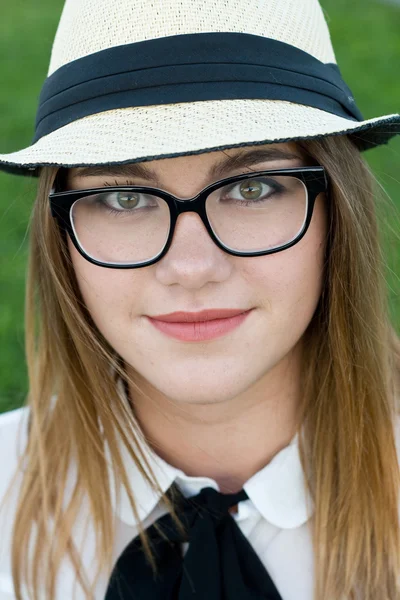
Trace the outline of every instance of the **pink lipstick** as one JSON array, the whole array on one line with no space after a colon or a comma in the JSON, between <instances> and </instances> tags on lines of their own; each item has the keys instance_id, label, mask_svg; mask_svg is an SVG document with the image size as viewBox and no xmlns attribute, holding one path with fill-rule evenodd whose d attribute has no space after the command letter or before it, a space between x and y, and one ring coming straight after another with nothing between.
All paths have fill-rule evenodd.
<instances>
[{"instance_id":1,"label":"pink lipstick","mask_svg":"<svg viewBox=\"0 0 400 600\"><path fill-rule=\"evenodd\" d=\"M183 341L189 341L194 342L210 340L225 335L239 326L246 318L252 309L248 310L238 309L221 309L219 310L211 309L201 311L197 313L181 312L183 311L147 318L158 330L170 337Z\"/></svg>"}]
</instances>

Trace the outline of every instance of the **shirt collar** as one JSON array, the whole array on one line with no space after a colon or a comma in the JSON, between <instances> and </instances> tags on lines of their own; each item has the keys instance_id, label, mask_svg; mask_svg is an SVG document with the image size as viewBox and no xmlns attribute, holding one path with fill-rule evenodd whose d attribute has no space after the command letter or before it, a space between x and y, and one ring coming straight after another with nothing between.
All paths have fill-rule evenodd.
<instances>
[{"instance_id":1,"label":"shirt collar","mask_svg":"<svg viewBox=\"0 0 400 600\"><path fill-rule=\"evenodd\" d=\"M265 520L278 527L285 529L297 528L306 522L314 512L313 502L306 488L299 452L299 435L297 432L289 444L277 453L270 462L251 477L243 486L249 498ZM147 442L142 432L137 430L138 445L146 457L164 494L175 481L186 498L197 494L205 487L211 487L219 491L219 487L216 481L210 478L188 476L181 470L171 465L154 452ZM135 464L122 442L120 448L122 459L127 472L128 479L132 487L138 510L139 519L143 521L147 518L160 501L160 495L152 489ZM112 503L115 514L122 521L131 526L138 526L126 492L122 485L118 490L118 495L112 470L110 466L110 479L112 486Z\"/></svg>"}]
</instances>

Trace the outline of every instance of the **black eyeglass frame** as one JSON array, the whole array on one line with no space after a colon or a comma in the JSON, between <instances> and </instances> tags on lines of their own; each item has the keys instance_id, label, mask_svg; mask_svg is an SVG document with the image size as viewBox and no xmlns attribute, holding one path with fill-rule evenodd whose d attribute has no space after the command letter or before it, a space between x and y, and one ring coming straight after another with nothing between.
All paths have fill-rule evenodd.
<instances>
[{"instance_id":1,"label":"black eyeglass frame","mask_svg":"<svg viewBox=\"0 0 400 600\"><path fill-rule=\"evenodd\" d=\"M107 268L125 269L130 268L140 268L154 264L166 255L171 245L178 216L186 212L194 212L199 215L211 238L219 248L233 256L248 257L267 255L282 251L297 244L305 235L311 222L316 197L321 193L325 193L328 199L328 179L324 167L319 166L260 171L241 174L220 180L209 185L192 198L182 199L160 189L144 186L114 186L58 192L52 191L49 195L51 214L56 219L61 230L68 233L77 251L87 260L93 264ZM214 191L229 184L265 176L281 176L294 177L302 181L307 190L307 209L306 218L302 229L294 239L284 245L274 248L261 251L243 252L233 250L222 243L214 233L208 219L205 206L208 196ZM87 196L103 193L122 192L120 191L151 194L161 198L168 204L170 215L170 231L164 247L156 257L139 263L106 263L97 260L87 254L80 245L75 235L71 220L71 208L75 201Z\"/></svg>"}]
</instances>

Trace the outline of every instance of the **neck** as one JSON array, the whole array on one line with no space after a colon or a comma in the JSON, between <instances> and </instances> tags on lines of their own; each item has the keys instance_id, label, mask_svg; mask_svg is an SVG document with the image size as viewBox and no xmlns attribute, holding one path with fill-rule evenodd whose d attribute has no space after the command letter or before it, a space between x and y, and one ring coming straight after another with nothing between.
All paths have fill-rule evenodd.
<instances>
[{"instance_id":1,"label":"neck","mask_svg":"<svg viewBox=\"0 0 400 600\"><path fill-rule=\"evenodd\" d=\"M139 396L136 390L130 389L135 415L149 444L158 455L171 465L182 470L188 476L201 476L215 479L222 493L234 493L240 490L247 481L262 468L283 448L288 445L297 431L300 400L300 351L293 351L289 355L243 393L222 402L212 398L205 404L182 403L164 395L144 380L140 380L140 388L145 394ZM135 373L135 383L139 379ZM150 395L152 402L147 399Z\"/></svg>"}]
</instances>

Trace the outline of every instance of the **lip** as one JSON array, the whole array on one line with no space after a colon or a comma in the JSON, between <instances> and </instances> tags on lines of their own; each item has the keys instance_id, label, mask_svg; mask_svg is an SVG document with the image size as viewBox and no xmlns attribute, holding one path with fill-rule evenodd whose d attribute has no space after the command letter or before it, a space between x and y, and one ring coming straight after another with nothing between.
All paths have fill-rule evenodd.
<instances>
[{"instance_id":1,"label":"lip","mask_svg":"<svg viewBox=\"0 0 400 600\"><path fill-rule=\"evenodd\" d=\"M243 311L243 309L226 309L222 310L207 310L194 313L177 312L166 315L160 315L156 317L151 317L147 316L148 321L157 329L168 336L181 341L187 341L196 342L209 340L225 335L239 326L247 317L253 309Z\"/></svg>"},{"instance_id":2,"label":"lip","mask_svg":"<svg viewBox=\"0 0 400 600\"><path fill-rule=\"evenodd\" d=\"M248 311L245 309L205 309L198 312L188 312L180 311L172 313L153 316L149 318L165 322L177 322L181 323L192 322L201 322L219 319L223 319L233 317Z\"/></svg>"}]
</instances>

